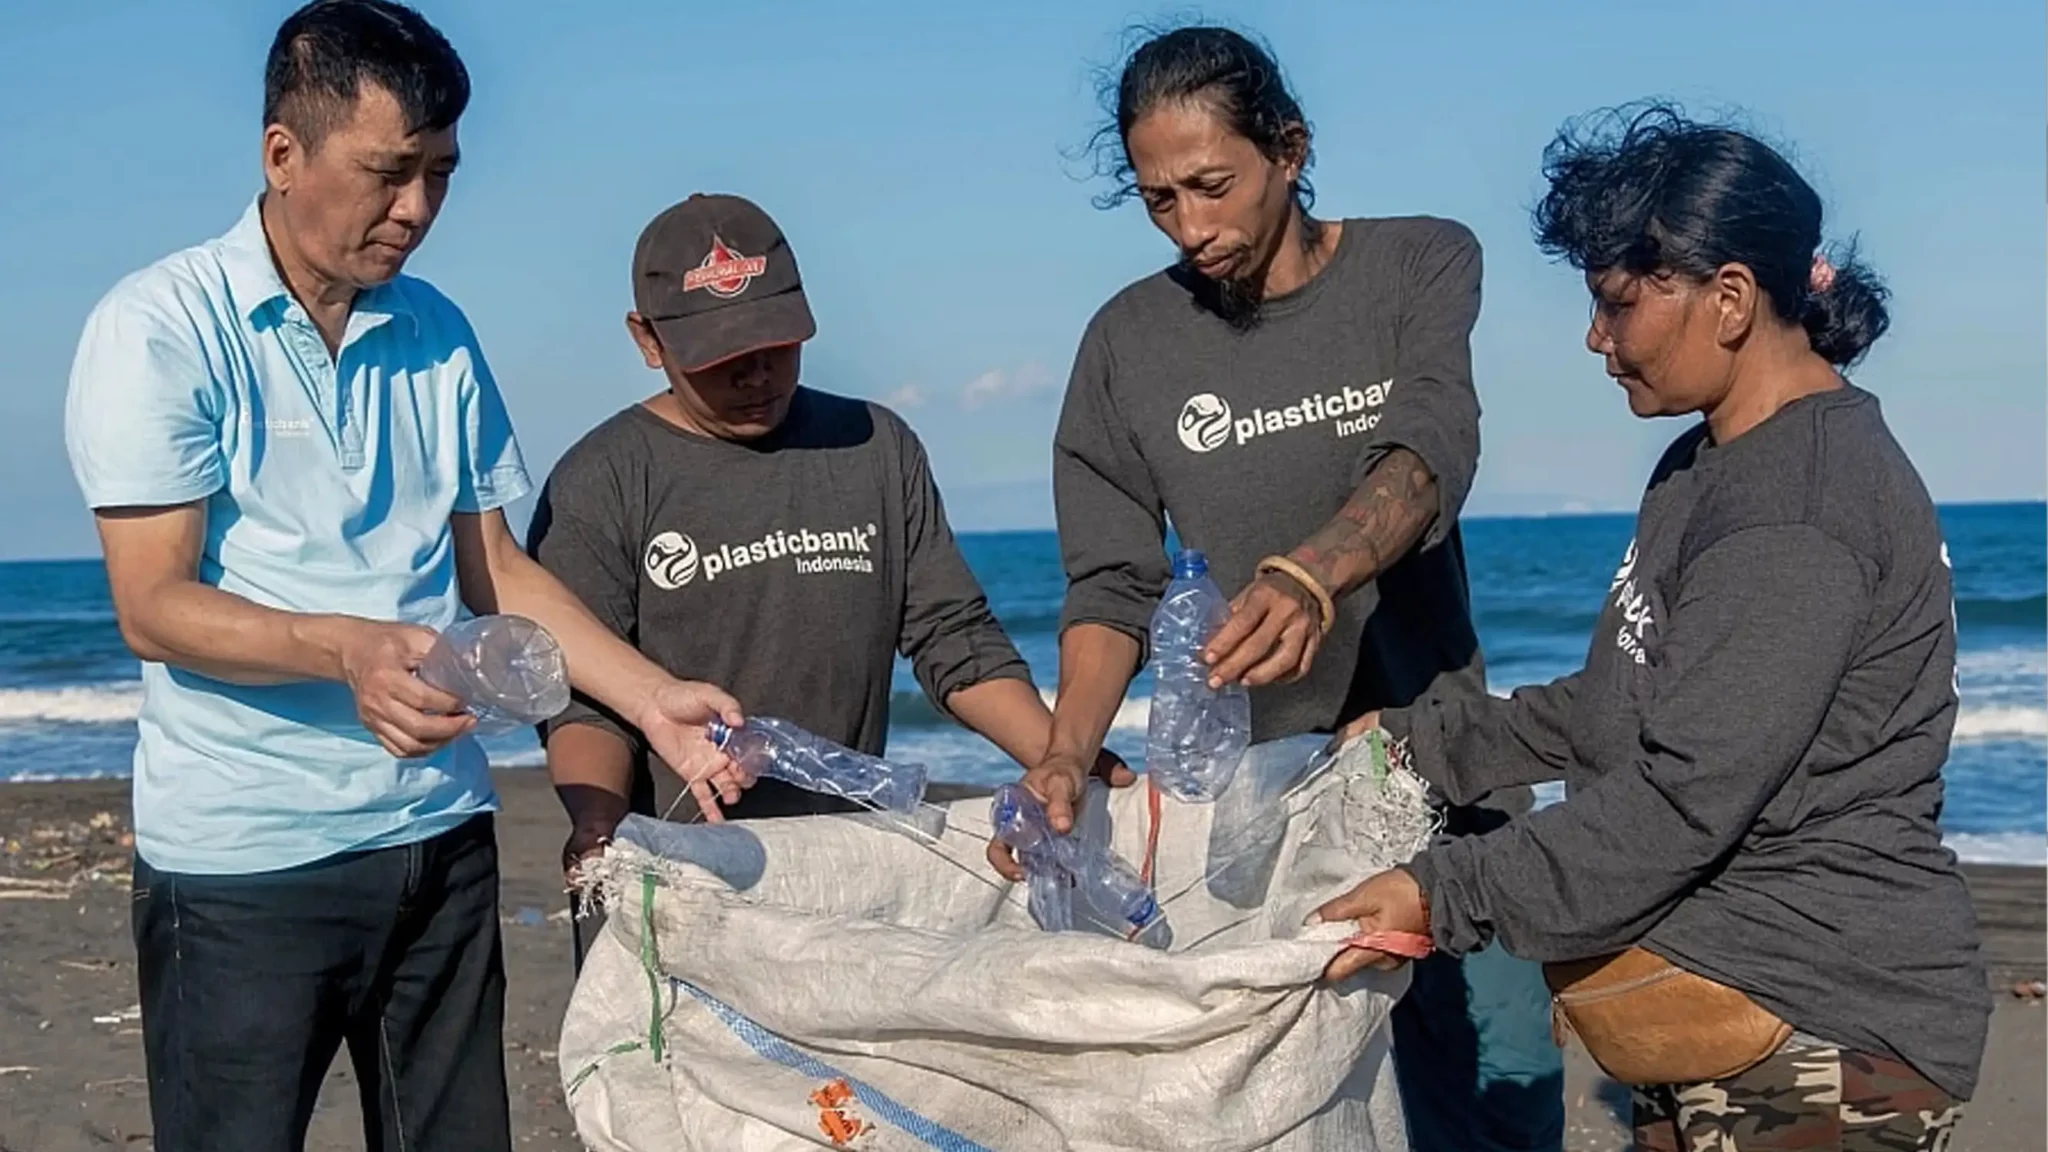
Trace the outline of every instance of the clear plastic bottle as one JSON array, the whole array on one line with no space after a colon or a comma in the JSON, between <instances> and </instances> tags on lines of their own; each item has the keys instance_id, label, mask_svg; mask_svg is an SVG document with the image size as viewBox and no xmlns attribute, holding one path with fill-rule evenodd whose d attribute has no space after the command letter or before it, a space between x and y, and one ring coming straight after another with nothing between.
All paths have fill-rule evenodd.
<instances>
[{"instance_id":1,"label":"clear plastic bottle","mask_svg":"<svg viewBox=\"0 0 2048 1152\"><path fill-rule=\"evenodd\" d=\"M1208 685L1209 666L1201 659L1204 646L1230 617L1229 603L1208 573L1206 559L1200 551L1184 550L1175 557L1172 578L1151 621L1151 642L1156 668L1148 728L1145 770L1163 790L1185 801L1213 802L1229 784L1249 744L1251 728L1249 691L1240 683L1213 690Z\"/></svg>"},{"instance_id":2,"label":"clear plastic bottle","mask_svg":"<svg viewBox=\"0 0 2048 1152\"><path fill-rule=\"evenodd\" d=\"M707 728L713 742L750 774L778 779L808 790L841 797L874 808L910 815L916 813L923 800L928 776L923 765L885 760L850 749L810 732L787 720L753 715L738 729L715 719Z\"/></svg>"},{"instance_id":3,"label":"clear plastic bottle","mask_svg":"<svg viewBox=\"0 0 2048 1152\"><path fill-rule=\"evenodd\" d=\"M1130 866L1105 845L1054 831L1042 803L1020 784L1008 784L996 789L990 813L995 838L1013 848L1029 879L1031 912L1046 931L1067 931L1073 927L1073 896L1077 893L1103 920L1131 931L1143 931L1164 918L1153 891Z\"/></svg>"},{"instance_id":4,"label":"clear plastic bottle","mask_svg":"<svg viewBox=\"0 0 2048 1152\"><path fill-rule=\"evenodd\" d=\"M505 613L470 617L443 631L419 668L418 675L426 683L463 701L465 708L478 719L478 732L502 732L537 724L559 714L570 702L570 685L561 648L546 630L528 618Z\"/></svg>"}]
</instances>

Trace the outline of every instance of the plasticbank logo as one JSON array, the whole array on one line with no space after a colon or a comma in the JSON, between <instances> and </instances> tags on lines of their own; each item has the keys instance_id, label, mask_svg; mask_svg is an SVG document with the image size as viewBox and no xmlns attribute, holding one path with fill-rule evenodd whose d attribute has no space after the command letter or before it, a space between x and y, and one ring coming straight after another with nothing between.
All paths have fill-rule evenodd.
<instances>
[{"instance_id":1,"label":"plasticbank logo","mask_svg":"<svg viewBox=\"0 0 2048 1152\"><path fill-rule=\"evenodd\" d=\"M1212 451L1226 442L1231 435L1231 409L1226 401L1214 394L1205 392L1190 397L1184 405L1177 422L1177 432L1182 443L1188 450L1199 453Z\"/></svg>"},{"instance_id":2,"label":"plasticbank logo","mask_svg":"<svg viewBox=\"0 0 2048 1152\"><path fill-rule=\"evenodd\" d=\"M829 531L775 529L753 541L701 549L691 536L677 531L663 531L648 541L642 564L651 582L665 590L674 590L690 584L701 575L708 584L730 572L762 563L791 560L797 574L810 575L838 572L873 574L872 547L877 526L870 524Z\"/></svg>"},{"instance_id":3,"label":"plasticbank logo","mask_svg":"<svg viewBox=\"0 0 2048 1152\"><path fill-rule=\"evenodd\" d=\"M696 542L687 535L673 531L665 531L654 537L648 544L644 559L645 569L649 577L659 588L673 590L689 583L698 575L700 560Z\"/></svg>"},{"instance_id":4,"label":"plasticbank logo","mask_svg":"<svg viewBox=\"0 0 2048 1152\"><path fill-rule=\"evenodd\" d=\"M1311 393L1290 404L1274 408L1255 407L1247 414L1235 417L1228 401L1211 392L1192 395L1184 404L1176 422L1176 432L1183 446L1194 453L1209 453L1232 441L1241 446L1258 437L1333 422L1336 437L1342 438L1369 432L1381 422L1383 407L1395 383L1390 379L1362 388L1347 385L1329 394Z\"/></svg>"},{"instance_id":5,"label":"plasticbank logo","mask_svg":"<svg viewBox=\"0 0 2048 1152\"><path fill-rule=\"evenodd\" d=\"M306 417L290 418L266 418L260 421L261 426L266 433L281 439L299 439L311 437L313 430L313 421ZM259 423L252 411L244 410L241 415L241 424L245 430L253 430Z\"/></svg>"},{"instance_id":6,"label":"plasticbank logo","mask_svg":"<svg viewBox=\"0 0 2048 1152\"><path fill-rule=\"evenodd\" d=\"M1616 647L1635 664L1644 665L1649 660L1645 645L1648 633L1657 627L1654 610L1647 595L1639 589L1637 569L1639 556L1637 542L1631 540L1621 564L1611 581L1610 590L1614 597L1613 604L1622 617L1615 636Z\"/></svg>"}]
</instances>

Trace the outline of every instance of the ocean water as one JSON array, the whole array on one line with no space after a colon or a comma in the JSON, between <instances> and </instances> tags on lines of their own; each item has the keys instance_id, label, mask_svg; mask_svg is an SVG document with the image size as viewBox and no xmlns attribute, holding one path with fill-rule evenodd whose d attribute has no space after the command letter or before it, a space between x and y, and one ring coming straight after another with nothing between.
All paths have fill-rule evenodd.
<instances>
[{"instance_id":1,"label":"ocean water","mask_svg":"<svg viewBox=\"0 0 2048 1152\"><path fill-rule=\"evenodd\" d=\"M1954 506L1941 511L1956 573L1962 704L1949 763L1944 824L1952 846L1967 859L2048 862L2048 507L2026 504ZM95 561L0 564L0 781L127 775L140 696L136 664L118 635L102 569ZM1577 668L1613 572L1632 533L1628 515L1466 521L1466 536L1477 621L1495 691L1554 678ZM966 557L1048 696L1057 674L1056 630L1063 587L1055 540L1049 532L963 535ZM900 661L895 671L890 753L927 764L937 779L991 783L1014 777L1018 769L994 749L935 713ZM1142 675L1118 716L1109 745L1137 763L1142 749L1149 681ZM505 765L539 765L539 747L524 733L491 741L492 759Z\"/></svg>"}]
</instances>

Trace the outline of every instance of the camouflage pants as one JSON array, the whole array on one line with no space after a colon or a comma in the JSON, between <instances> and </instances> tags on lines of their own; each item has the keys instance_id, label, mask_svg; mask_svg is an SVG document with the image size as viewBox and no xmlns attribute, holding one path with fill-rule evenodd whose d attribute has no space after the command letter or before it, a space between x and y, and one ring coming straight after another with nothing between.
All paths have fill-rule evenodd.
<instances>
[{"instance_id":1,"label":"camouflage pants","mask_svg":"<svg viewBox=\"0 0 2048 1152\"><path fill-rule=\"evenodd\" d=\"M1825 1045L1793 1043L1757 1066L1733 1078L1706 1083L1639 1088L1634 1091L1635 1148L1641 1152L1948 1152L1961 1109L1955 1100L1900 1061Z\"/></svg>"}]
</instances>

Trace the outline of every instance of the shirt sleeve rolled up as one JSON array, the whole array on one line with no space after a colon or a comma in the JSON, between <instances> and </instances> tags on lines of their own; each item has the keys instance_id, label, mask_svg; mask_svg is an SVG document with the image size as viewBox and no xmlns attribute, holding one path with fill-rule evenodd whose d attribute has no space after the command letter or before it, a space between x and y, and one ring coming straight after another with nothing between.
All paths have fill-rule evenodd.
<instances>
[{"instance_id":1,"label":"shirt sleeve rolled up","mask_svg":"<svg viewBox=\"0 0 2048 1152\"><path fill-rule=\"evenodd\" d=\"M1405 288L1396 330L1396 359L1392 385L1381 409L1381 417L1356 465L1352 481L1360 485L1386 452L1403 447L1420 457L1436 479L1439 511L1420 547L1432 547L1446 537L1457 520L1474 479L1478 463L1480 406L1474 384L1470 339L1480 311L1483 260L1479 241L1467 227L1448 220L1433 220L1404 245L1405 256L1397 262Z\"/></svg>"},{"instance_id":2,"label":"shirt sleeve rolled up","mask_svg":"<svg viewBox=\"0 0 2048 1152\"><path fill-rule=\"evenodd\" d=\"M1030 670L989 607L984 591L960 552L922 446L907 427L900 427L907 551L904 609L899 648L930 701L943 715L953 715L947 701L954 692L991 680L1005 678L1031 682Z\"/></svg>"},{"instance_id":3,"label":"shirt sleeve rolled up","mask_svg":"<svg viewBox=\"0 0 2048 1152\"><path fill-rule=\"evenodd\" d=\"M1112 354L1098 326L1091 326L1079 349L1055 435L1053 470L1056 521L1068 587L1062 613L1061 630L1085 623L1106 626L1131 637L1140 645L1140 665L1147 659L1150 618L1172 574L1164 548L1165 511L1150 472L1108 391L1114 371Z\"/></svg>"}]
</instances>

